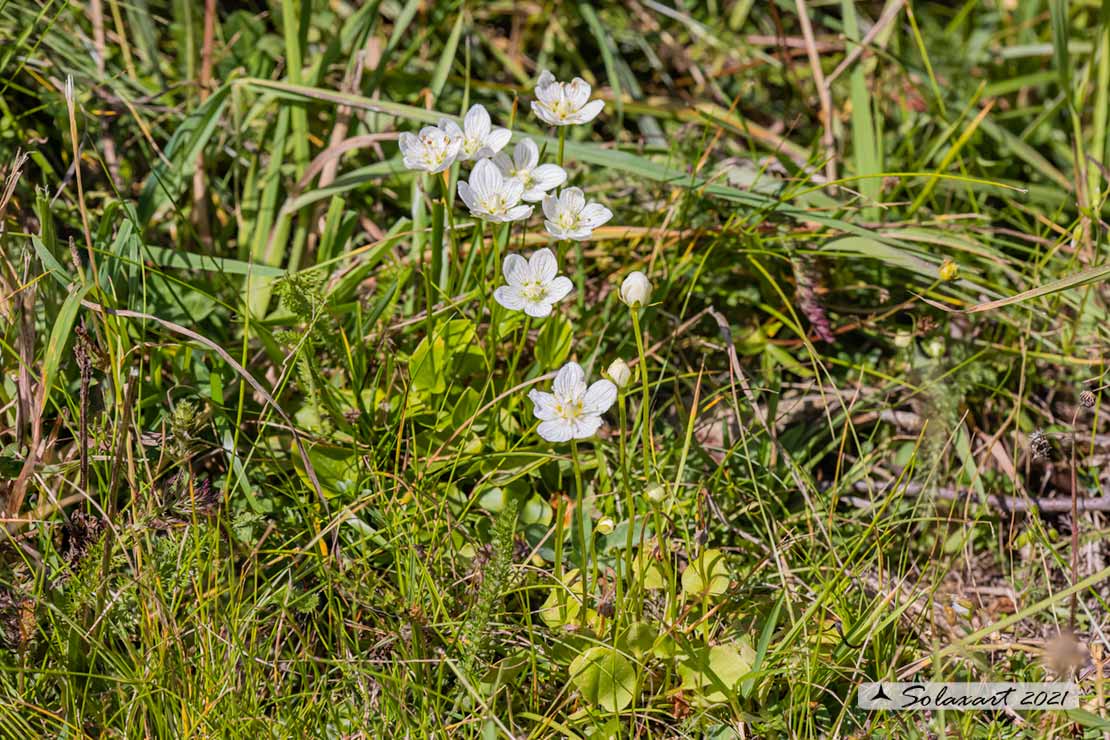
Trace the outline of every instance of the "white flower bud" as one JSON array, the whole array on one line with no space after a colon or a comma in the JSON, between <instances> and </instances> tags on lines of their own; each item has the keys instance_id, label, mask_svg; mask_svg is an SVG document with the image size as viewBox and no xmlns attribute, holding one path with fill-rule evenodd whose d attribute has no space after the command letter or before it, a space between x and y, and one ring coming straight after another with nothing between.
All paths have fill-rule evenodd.
<instances>
[{"instance_id":1,"label":"white flower bud","mask_svg":"<svg viewBox=\"0 0 1110 740\"><path fill-rule=\"evenodd\" d=\"M649 501L656 504L662 503L667 497L666 489L662 485L654 484L646 490L645 494Z\"/></svg>"},{"instance_id":2,"label":"white flower bud","mask_svg":"<svg viewBox=\"0 0 1110 740\"><path fill-rule=\"evenodd\" d=\"M913 340L913 333L906 329L899 329L896 333L893 341L895 346L903 349L909 346Z\"/></svg>"},{"instance_id":3,"label":"white flower bud","mask_svg":"<svg viewBox=\"0 0 1110 740\"><path fill-rule=\"evenodd\" d=\"M944 337L939 335L935 335L924 342L924 351L931 359L939 359L944 356L946 349L946 343Z\"/></svg>"},{"instance_id":4,"label":"white flower bud","mask_svg":"<svg viewBox=\"0 0 1110 740\"><path fill-rule=\"evenodd\" d=\"M615 524L612 518L608 517L604 517L597 522L596 529L600 534L605 535L612 533L615 527Z\"/></svg>"},{"instance_id":5,"label":"white flower bud","mask_svg":"<svg viewBox=\"0 0 1110 740\"><path fill-rule=\"evenodd\" d=\"M606 370L605 375L619 388L623 388L627 385L631 378L631 370L626 362L619 358L613 361Z\"/></svg>"},{"instance_id":6,"label":"white flower bud","mask_svg":"<svg viewBox=\"0 0 1110 740\"><path fill-rule=\"evenodd\" d=\"M637 271L633 271L623 280L620 290L620 296L623 302L631 307L636 308L649 304L652 288L652 284L644 273Z\"/></svg>"}]
</instances>

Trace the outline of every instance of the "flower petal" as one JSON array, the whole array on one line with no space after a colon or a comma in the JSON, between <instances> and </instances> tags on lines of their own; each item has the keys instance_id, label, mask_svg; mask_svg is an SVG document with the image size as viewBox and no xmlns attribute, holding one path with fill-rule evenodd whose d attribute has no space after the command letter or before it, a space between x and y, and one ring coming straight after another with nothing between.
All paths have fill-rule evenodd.
<instances>
[{"instance_id":1,"label":"flower petal","mask_svg":"<svg viewBox=\"0 0 1110 740\"><path fill-rule=\"evenodd\" d=\"M511 253L504 258L503 265L503 274L508 284L512 286L519 286L529 279L530 273L528 260L519 254Z\"/></svg>"},{"instance_id":2,"label":"flower petal","mask_svg":"<svg viewBox=\"0 0 1110 740\"><path fill-rule=\"evenodd\" d=\"M514 163L506 153L503 152L495 154L491 159L501 172L503 176L508 177L514 169Z\"/></svg>"},{"instance_id":3,"label":"flower petal","mask_svg":"<svg viewBox=\"0 0 1110 740\"><path fill-rule=\"evenodd\" d=\"M597 381L590 386L582 399L584 414L601 414L607 411L617 399L617 387L609 380L603 379Z\"/></svg>"},{"instance_id":4,"label":"flower petal","mask_svg":"<svg viewBox=\"0 0 1110 740\"><path fill-rule=\"evenodd\" d=\"M539 160L539 151L537 145L531 139L525 138L520 141L514 146L513 155L513 160L518 170L530 170L535 167Z\"/></svg>"},{"instance_id":5,"label":"flower petal","mask_svg":"<svg viewBox=\"0 0 1110 740\"><path fill-rule=\"evenodd\" d=\"M574 423L573 437L576 439L585 439L594 436L604 420L600 416L592 415L587 415L576 420Z\"/></svg>"},{"instance_id":6,"label":"flower petal","mask_svg":"<svg viewBox=\"0 0 1110 740\"><path fill-rule=\"evenodd\" d=\"M553 252L547 248L541 248L533 253L529 259L529 266L532 277L545 283L549 282L558 274L558 265L557 260Z\"/></svg>"},{"instance_id":7,"label":"flower petal","mask_svg":"<svg viewBox=\"0 0 1110 740\"><path fill-rule=\"evenodd\" d=\"M507 204L515 204L519 202L524 190L524 184L517 178L512 178L506 179L502 178L500 190Z\"/></svg>"},{"instance_id":8,"label":"flower petal","mask_svg":"<svg viewBox=\"0 0 1110 740\"><path fill-rule=\"evenodd\" d=\"M491 151L490 157L494 153L501 151L509 142L512 134L510 130L503 128L493 128L485 137L485 147Z\"/></svg>"},{"instance_id":9,"label":"flower petal","mask_svg":"<svg viewBox=\"0 0 1110 740\"><path fill-rule=\"evenodd\" d=\"M574 433L574 426L561 418L556 420L550 420L541 422L537 429L537 433L546 440L552 442L565 442L570 440Z\"/></svg>"},{"instance_id":10,"label":"flower petal","mask_svg":"<svg viewBox=\"0 0 1110 740\"><path fill-rule=\"evenodd\" d=\"M464 119L464 128L467 135L480 140L485 138L490 131L491 127L491 121L489 113L481 103L475 103L468 111Z\"/></svg>"},{"instance_id":11,"label":"flower petal","mask_svg":"<svg viewBox=\"0 0 1110 740\"><path fill-rule=\"evenodd\" d=\"M499 192L503 184L504 179L500 172L490 159L480 159L472 170L469 181L470 185L478 199L485 199Z\"/></svg>"},{"instance_id":12,"label":"flower petal","mask_svg":"<svg viewBox=\"0 0 1110 740\"><path fill-rule=\"evenodd\" d=\"M533 414L539 419L543 421L559 418L556 409L557 401L553 394L533 389L528 395L529 399L533 401L534 405Z\"/></svg>"},{"instance_id":13,"label":"flower petal","mask_svg":"<svg viewBox=\"0 0 1110 740\"><path fill-rule=\"evenodd\" d=\"M553 238L560 239L567 238L565 233L558 224L550 220L545 220L544 224L547 231Z\"/></svg>"},{"instance_id":14,"label":"flower petal","mask_svg":"<svg viewBox=\"0 0 1110 740\"><path fill-rule=\"evenodd\" d=\"M564 183L567 178L567 172L561 167L554 164L544 164L532 170L532 175L533 179L532 188L545 191L550 190Z\"/></svg>"},{"instance_id":15,"label":"flower petal","mask_svg":"<svg viewBox=\"0 0 1110 740\"><path fill-rule=\"evenodd\" d=\"M562 87L549 71L545 70L541 73L534 91L536 98L545 104L551 105L558 101L562 94Z\"/></svg>"},{"instance_id":16,"label":"flower petal","mask_svg":"<svg viewBox=\"0 0 1110 740\"><path fill-rule=\"evenodd\" d=\"M500 305L509 310L518 311L526 308L527 305L518 288L509 286L500 286L494 292L493 297Z\"/></svg>"},{"instance_id":17,"label":"flower petal","mask_svg":"<svg viewBox=\"0 0 1110 740\"><path fill-rule=\"evenodd\" d=\"M609 221L613 215L612 211L606 207L596 202L585 206L580 214L583 226L593 229Z\"/></svg>"},{"instance_id":18,"label":"flower petal","mask_svg":"<svg viewBox=\"0 0 1110 740\"><path fill-rule=\"evenodd\" d=\"M533 206L523 205L519 205L511 208L506 212L502 220L505 221L517 221L529 218L533 210Z\"/></svg>"},{"instance_id":19,"label":"flower petal","mask_svg":"<svg viewBox=\"0 0 1110 740\"><path fill-rule=\"evenodd\" d=\"M547 296L546 300L553 302L558 302L567 296L573 289L573 284L569 277L565 276L558 276L547 284Z\"/></svg>"},{"instance_id":20,"label":"flower petal","mask_svg":"<svg viewBox=\"0 0 1110 740\"><path fill-rule=\"evenodd\" d=\"M473 191L469 184L464 181L460 181L457 185L458 194L467 207L473 212L477 207L477 200Z\"/></svg>"},{"instance_id":21,"label":"flower petal","mask_svg":"<svg viewBox=\"0 0 1110 740\"><path fill-rule=\"evenodd\" d=\"M568 84L564 86L564 92L573 109L577 110L581 108L588 102L591 92L591 86L582 78L576 77Z\"/></svg>"},{"instance_id":22,"label":"flower petal","mask_svg":"<svg viewBox=\"0 0 1110 740\"><path fill-rule=\"evenodd\" d=\"M604 107L604 100L597 99L589 102L576 113L576 123L582 124L590 122L601 112Z\"/></svg>"},{"instance_id":23,"label":"flower petal","mask_svg":"<svg viewBox=\"0 0 1110 740\"><path fill-rule=\"evenodd\" d=\"M563 209L571 211L573 213L579 213L585 205L585 197L583 191L576 187L571 187L563 190L559 196L560 204Z\"/></svg>"},{"instance_id":24,"label":"flower petal","mask_svg":"<svg viewBox=\"0 0 1110 740\"><path fill-rule=\"evenodd\" d=\"M441 133L452 139L457 139L461 140L464 136L462 129L453 120L447 119L441 119L439 127ZM431 135L435 135L436 128L429 127L421 130L422 137L425 131L432 131Z\"/></svg>"},{"instance_id":25,"label":"flower petal","mask_svg":"<svg viewBox=\"0 0 1110 740\"><path fill-rule=\"evenodd\" d=\"M584 385L585 374L579 363L572 361L565 364L558 372L553 384L553 390L556 397L563 398L573 397L576 393L579 385Z\"/></svg>"},{"instance_id":26,"label":"flower petal","mask_svg":"<svg viewBox=\"0 0 1110 740\"><path fill-rule=\"evenodd\" d=\"M550 125L561 125L562 122L540 101L532 100L531 105L533 113L544 122Z\"/></svg>"},{"instance_id":27,"label":"flower petal","mask_svg":"<svg viewBox=\"0 0 1110 740\"><path fill-rule=\"evenodd\" d=\"M399 134L398 141L399 146L402 153L407 155L410 152L420 148L420 143L416 136L409 132L403 132Z\"/></svg>"},{"instance_id":28,"label":"flower petal","mask_svg":"<svg viewBox=\"0 0 1110 740\"><path fill-rule=\"evenodd\" d=\"M533 301L525 303L523 309L527 316L537 318L542 318L548 316L552 311L552 303L545 301Z\"/></svg>"},{"instance_id":29,"label":"flower petal","mask_svg":"<svg viewBox=\"0 0 1110 740\"><path fill-rule=\"evenodd\" d=\"M545 216L553 221L558 220L559 208L559 201L557 197L553 196L546 196L542 202L542 209Z\"/></svg>"}]
</instances>

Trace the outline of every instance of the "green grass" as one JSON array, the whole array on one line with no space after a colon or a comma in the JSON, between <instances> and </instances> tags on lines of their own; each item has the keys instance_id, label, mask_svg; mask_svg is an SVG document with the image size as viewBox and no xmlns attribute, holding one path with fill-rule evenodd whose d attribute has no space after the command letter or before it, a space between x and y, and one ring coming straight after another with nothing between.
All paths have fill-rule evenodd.
<instances>
[{"instance_id":1,"label":"green grass","mask_svg":"<svg viewBox=\"0 0 1110 740\"><path fill-rule=\"evenodd\" d=\"M6 520L0 560L0 737L1102 737L1110 728L1102 679L1110 556L1102 470L1110 437L1101 409L1106 344L1110 10L1095 2L636 2L558 3L280 0L212 4L184 0L0 1L0 494ZM615 214L578 247L552 241L538 216L507 226L476 221L455 194L471 163L432 176L405 169L396 138L480 103L552 163L563 150L569 181ZM871 713L856 708L856 685L871 680L1049 681L1076 670L1085 699L1074 713ZM593 382L618 357L633 370L598 436L572 445L538 437L529 389L549 390L557 369L573 358ZM550 246L576 287L548 318L527 320L492 301L503 255ZM588 80L607 106L594 122L553 132L530 111L540 70ZM633 269L652 278L651 306L630 311L618 294ZM1074 629L1084 657L1054 668L1067 630Z\"/></svg>"}]
</instances>

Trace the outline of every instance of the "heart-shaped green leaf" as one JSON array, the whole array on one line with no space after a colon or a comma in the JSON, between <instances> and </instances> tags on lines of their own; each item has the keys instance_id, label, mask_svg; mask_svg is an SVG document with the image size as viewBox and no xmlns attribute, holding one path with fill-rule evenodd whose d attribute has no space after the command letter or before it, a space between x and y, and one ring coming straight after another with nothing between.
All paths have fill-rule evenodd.
<instances>
[{"instance_id":1,"label":"heart-shaped green leaf","mask_svg":"<svg viewBox=\"0 0 1110 740\"><path fill-rule=\"evenodd\" d=\"M636 674L633 664L611 646L595 646L580 654L570 665L570 675L572 683L576 686L586 700L609 711L619 711L630 704L634 696L636 685Z\"/></svg>"}]
</instances>

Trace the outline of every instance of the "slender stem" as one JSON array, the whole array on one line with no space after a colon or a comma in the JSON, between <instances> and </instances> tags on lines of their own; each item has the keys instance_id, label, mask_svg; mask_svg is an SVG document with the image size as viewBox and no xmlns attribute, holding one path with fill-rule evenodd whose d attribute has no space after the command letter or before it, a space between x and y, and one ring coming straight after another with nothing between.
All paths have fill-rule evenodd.
<instances>
[{"instance_id":1,"label":"slender stem","mask_svg":"<svg viewBox=\"0 0 1110 740\"><path fill-rule=\"evenodd\" d=\"M634 571L634 556L633 552L636 521L635 502L632 492L628 459L627 440L627 424L626 395L622 389L618 396L619 434L619 453L622 477L622 486L625 500L626 516L628 523L625 552L625 576L628 580L628 592L630 598L633 592L632 581ZM618 575L617 583L622 580ZM642 549L642 537L639 545ZM639 609L636 616L639 617Z\"/></svg>"},{"instance_id":2,"label":"slender stem","mask_svg":"<svg viewBox=\"0 0 1110 740\"><path fill-rule=\"evenodd\" d=\"M576 508L578 513L580 558L579 573L582 585L581 625L585 628L587 620L589 584L589 579L587 570L589 558L588 553L590 538L588 517L586 512L580 462L578 454L577 441L571 440L572 464L574 471L576 490Z\"/></svg>"},{"instance_id":3,"label":"slender stem","mask_svg":"<svg viewBox=\"0 0 1110 740\"><path fill-rule=\"evenodd\" d=\"M442 200L448 226L448 239L445 245L445 256L442 273L440 277L441 286L447 295L452 295L450 278L451 266L456 262L458 253L452 207L452 203L448 201L450 193L450 170L445 170L442 174Z\"/></svg>"},{"instance_id":4,"label":"slender stem","mask_svg":"<svg viewBox=\"0 0 1110 740\"><path fill-rule=\"evenodd\" d=\"M575 276L577 296L577 307L580 315L585 315L585 288L584 279L585 271L584 266L582 242L576 240L574 244L575 248Z\"/></svg>"},{"instance_id":5,"label":"slender stem","mask_svg":"<svg viewBox=\"0 0 1110 740\"><path fill-rule=\"evenodd\" d=\"M433 339L435 322L433 312L434 301L433 280L433 272L434 256L437 246L434 241L430 246L431 257L428 261L424 261L424 249L420 251L421 270L424 284L425 302L425 332L430 346ZM433 214L433 223L435 219Z\"/></svg>"},{"instance_id":6,"label":"slender stem","mask_svg":"<svg viewBox=\"0 0 1110 740\"><path fill-rule=\"evenodd\" d=\"M526 315L523 323L520 337L512 359L506 379L505 389L508 389L514 383L514 374L528 338L528 334L530 327L531 317Z\"/></svg>"},{"instance_id":7,"label":"slender stem","mask_svg":"<svg viewBox=\"0 0 1110 740\"><path fill-rule=\"evenodd\" d=\"M566 603L565 592L562 587L563 575L563 550L565 507L565 497L560 494L557 500L555 516L554 551L554 577L559 594L560 620L565 622L565 609Z\"/></svg>"},{"instance_id":8,"label":"slender stem","mask_svg":"<svg viewBox=\"0 0 1110 740\"><path fill-rule=\"evenodd\" d=\"M444 258L444 222L445 198L439 197L445 194L447 187L446 181L432 177L428 195L432 198L432 228L431 251L431 277L438 289L446 295L448 287L445 280L447 267ZM440 193L433 193L438 189Z\"/></svg>"},{"instance_id":9,"label":"slender stem","mask_svg":"<svg viewBox=\"0 0 1110 740\"><path fill-rule=\"evenodd\" d=\"M564 163L564 149L566 134L566 126L559 126L559 139L557 157L557 163L561 168Z\"/></svg>"},{"instance_id":10,"label":"slender stem","mask_svg":"<svg viewBox=\"0 0 1110 740\"><path fill-rule=\"evenodd\" d=\"M640 418L645 469L651 468L653 478L657 472L653 463L655 455L650 426L650 393L646 354L639 319L638 309L630 307L631 315L638 353L642 392L642 398L640 412ZM649 456L652 460L649 465Z\"/></svg>"}]
</instances>

